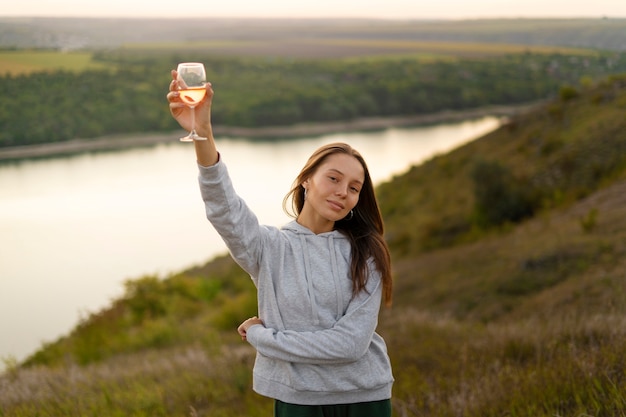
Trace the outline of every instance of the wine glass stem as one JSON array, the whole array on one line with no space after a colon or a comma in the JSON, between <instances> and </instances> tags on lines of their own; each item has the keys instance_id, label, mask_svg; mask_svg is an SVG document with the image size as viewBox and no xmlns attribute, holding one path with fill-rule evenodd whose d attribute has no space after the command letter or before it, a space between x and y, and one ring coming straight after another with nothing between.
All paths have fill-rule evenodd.
<instances>
[{"instance_id":1,"label":"wine glass stem","mask_svg":"<svg viewBox=\"0 0 626 417\"><path fill-rule=\"evenodd\" d=\"M191 130L192 134L195 134L195 108L194 106L190 106L191 112L190 118L191 120Z\"/></svg>"}]
</instances>

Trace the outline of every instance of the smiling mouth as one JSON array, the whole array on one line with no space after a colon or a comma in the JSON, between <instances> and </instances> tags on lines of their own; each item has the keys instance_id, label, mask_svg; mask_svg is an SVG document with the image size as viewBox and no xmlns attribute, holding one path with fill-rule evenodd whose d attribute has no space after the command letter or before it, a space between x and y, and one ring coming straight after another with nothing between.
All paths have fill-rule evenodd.
<instances>
[{"instance_id":1,"label":"smiling mouth","mask_svg":"<svg viewBox=\"0 0 626 417\"><path fill-rule=\"evenodd\" d=\"M330 205L338 210L343 210L345 208L343 204L334 201L330 201L330 199L328 202Z\"/></svg>"}]
</instances>

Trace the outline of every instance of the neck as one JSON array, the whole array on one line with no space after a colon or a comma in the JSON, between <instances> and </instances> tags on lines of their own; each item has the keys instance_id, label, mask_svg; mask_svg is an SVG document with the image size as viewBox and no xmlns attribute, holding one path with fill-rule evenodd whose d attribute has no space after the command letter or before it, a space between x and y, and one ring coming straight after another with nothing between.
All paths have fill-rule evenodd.
<instances>
[{"instance_id":1,"label":"neck","mask_svg":"<svg viewBox=\"0 0 626 417\"><path fill-rule=\"evenodd\" d=\"M312 214L307 210L304 207L296 220L298 224L302 225L312 231L313 233L318 234L328 232L334 230L334 222L324 218Z\"/></svg>"}]
</instances>

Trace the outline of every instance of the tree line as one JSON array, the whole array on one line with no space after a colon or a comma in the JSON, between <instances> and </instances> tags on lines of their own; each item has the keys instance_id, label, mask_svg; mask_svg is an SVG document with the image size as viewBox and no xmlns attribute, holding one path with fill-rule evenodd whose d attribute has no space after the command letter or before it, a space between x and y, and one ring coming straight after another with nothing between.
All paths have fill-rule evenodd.
<instances>
[{"instance_id":1,"label":"tree line","mask_svg":"<svg viewBox=\"0 0 626 417\"><path fill-rule=\"evenodd\" d=\"M495 57L425 62L416 58L371 58L356 60L312 60L220 57L200 54L180 56L174 53L143 53L116 50L94 53L94 59L107 63L114 69L106 70L38 72L27 75L5 75L0 78L0 147L47 143L125 133L170 131L179 128L170 116L165 97L170 79L169 72L180 61L204 61L215 92L213 118L215 124L245 127L288 125L303 122L322 122L348 120L360 117L426 114L446 110L460 110L486 106L524 103L553 96L565 85L578 87L610 74L626 72L626 53L599 53L595 55L576 56L526 53Z\"/></svg>"}]
</instances>

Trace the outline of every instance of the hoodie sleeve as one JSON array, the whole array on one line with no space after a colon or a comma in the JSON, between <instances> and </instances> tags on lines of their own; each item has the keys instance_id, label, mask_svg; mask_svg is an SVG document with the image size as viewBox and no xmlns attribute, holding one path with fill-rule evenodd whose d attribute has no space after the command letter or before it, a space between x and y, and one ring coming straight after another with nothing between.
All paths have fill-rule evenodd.
<instances>
[{"instance_id":1,"label":"hoodie sleeve","mask_svg":"<svg viewBox=\"0 0 626 417\"><path fill-rule=\"evenodd\" d=\"M247 340L260 354L272 358L294 363L322 364L334 364L354 362L366 354L376 330L382 295L382 286L377 271L370 271L370 275L368 292L362 291L349 305L345 315L340 318L332 328L315 331L302 332L290 330L279 331L259 325L252 326L248 329Z\"/></svg>"},{"instance_id":2,"label":"hoodie sleeve","mask_svg":"<svg viewBox=\"0 0 626 417\"><path fill-rule=\"evenodd\" d=\"M231 255L242 268L253 277L258 276L258 266L259 250L262 246L262 229L255 214L249 209L244 200L236 194L226 167L221 158L216 164L208 167L199 165L199 183L202 198L205 204L206 216L227 245Z\"/></svg>"}]
</instances>

